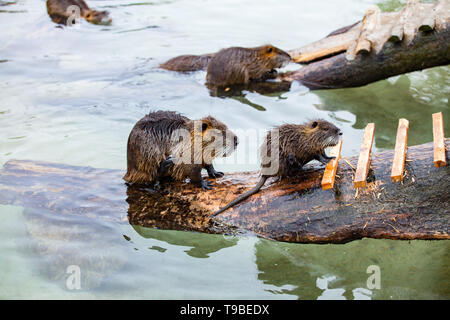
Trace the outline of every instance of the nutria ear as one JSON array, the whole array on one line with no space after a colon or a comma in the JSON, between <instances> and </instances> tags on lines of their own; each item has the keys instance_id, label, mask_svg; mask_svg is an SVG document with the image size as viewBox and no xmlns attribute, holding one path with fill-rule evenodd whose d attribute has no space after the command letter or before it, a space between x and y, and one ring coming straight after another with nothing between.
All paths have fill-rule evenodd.
<instances>
[{"instance_id":1,"label":"nutria ear","mask_svg":"<svg viewBox=\"0 0 450 320\"><path fill-rule=\"evenodd\" d=\"M272 52L273 50L272 46L271 48L270 46L266 51L268 54Z\"/></svg>"},{"instance_id":2,"label":"nutria ear","mask_svg":"<svg viewBox=\"0 0 450 320\"><path fill-rule=\"evenodd\" d=\"M313 128L316 128L318 124L318 122L317 121L313 121L311 124L312 129Z\"/></svg>"},{"instance_id":3,"label":"nutria ear","mask_svg":"<svg viewBox=\"0 0 450 320\"><path fill-rule=\"evenodd\" d=\"M202 123L202 131L205 131L207 129L208 125L207 123Z\"/></svg>"}]
</instances>

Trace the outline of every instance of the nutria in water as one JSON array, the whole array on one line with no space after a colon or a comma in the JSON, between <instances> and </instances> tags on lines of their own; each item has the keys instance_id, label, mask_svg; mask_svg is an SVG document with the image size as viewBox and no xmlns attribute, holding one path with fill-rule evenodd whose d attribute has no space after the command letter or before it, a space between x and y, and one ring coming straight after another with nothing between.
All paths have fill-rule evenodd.
<instances>
[{"instance_id":1,"label":"nutria in water","mask_svg":"<svg viewBox=\"0 0 450 320\"><path fill-rule=\"evenodd\" d=\"M339 141L339 138L342 134L339 128L331 123L324 120L314 120L304 124L284 124L275 128L267 134L260 151L262 164L261 167L261 179L254 188L246 192L235 199L214 214L215 216L223 212L259 191L269 177L276 176L280 178L296 175L303 166L312 160L317 160L324 164L334 158L326 156L325 152L325 148L336 145ZM269 165L274 166L274 161L278 160L277 170L271 172L267 168L268 161L264 160L271 156L272 150L278 147L278 159L274 159ZM278 135L278 141L273 141L272 135Z\"/></svg>"},{"instance_id":2,"label":"nutria in water","mask_svg":"<svg viewBox=\"0 0 450 320\"><path fill-rule=\"evenodd\" d=\"M109 16L109 13L106 11L98 11L90 9L88 5L82 0L47 0L47 11L49 15L53 22L60 24L68 24L68 20L71 23L75 23L75 18L83 18L89 22L95 24L110 24L112 20Z\"/></svg>"},{"instance_id":3,"label":"nutria in water","mask_svg":"<svg viewBox=\"0 0 450 320\"><path fill-rule=\"evenodd\" d=\"M190 182L205 189L210 189L210 184L202 179L201 172L203 168L207 170L209 177L214 178L223 176L223 172L217 172L212 165L212 160L216 157L228 156L237 148L238 140L235 134L228 129L226 125L211 116L205 117L199 120L191 120L175 112L169 111L157 111L150 113L137 122L129 135L127 151L127 172L124 178L127 182L141 184L154 183L157 187L162 178L169 177L179 181L189 178Z\"/></svg>"},{"instance_id":4,"label":"nutria in water","mask_svg":"<svg viewBox=\"0 0 450 320\"><path fill-rule=\"evenodd\" d=\"M212 57L207 66L207 86L220 87L243 84L247 84L252 81L261 81L276 77L276 68L280 68L287 64L292 60L289 54L271 45L265 45L260 47L250 48L234 47L221 50Z\"/></svg>"},{"instance_id":5,"label":"nutria in water","mask_svg":"<svg viewBox=\"0 0 450 320\"><path fill-rule=\"evenodd\" d=\"M206 54L202 55L183 55L175 57L171 59L160 65L160 67L167 70L183 72L206 70L208 63L214 55L212 54Z\"/></svg>"}]
</instances>

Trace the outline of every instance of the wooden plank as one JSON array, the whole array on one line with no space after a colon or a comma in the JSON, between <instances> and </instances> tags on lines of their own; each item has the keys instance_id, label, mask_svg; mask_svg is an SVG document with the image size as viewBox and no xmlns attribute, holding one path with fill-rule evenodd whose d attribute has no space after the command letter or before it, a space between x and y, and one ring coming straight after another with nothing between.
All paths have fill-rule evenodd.
<instances>
[{"instance_id":1,"label":"wooden plank","mask_svg":"<svg viewBox=\"0 0 450 320\"><path fill-rule=\"evenodd\" d=\"M354 187L357 188L366 187L366 181L370 166L370 160L373 141L375 129L375 123L369 123L366 127L364 131L363 140L360 151L354 182Z\"/></svg>"},{"instance_id":2,"label":"wooden plank","mask_svg":"<svg viewBox=\"0 0 450 320\"><path fill-rule=\"evenodd\" d=\"M391 177L392 182L398 182L403 180L403 175L406 157L407 147L407 141L409 125L409 121L403 118L399 119L399 123L397 133L395 148L394 153L394 157L392 166Z\"/></svg>"},{"instance_id":3,"label":"wooden plank","mask_svg":"<svg viewBox=\"0 0 450 320\"><path fill-rule=\"evenodd\" d=\"M433 124L433 128L434 150L434 163L435 167L439 167L446 166L446 156L444 131L443 120L443 116L442 112L432 114Z\"/></svg>"},{"instance_id":4,"label":"wooden plank","mask_svg":"<svg viewBox=\"0 0 450 320\"><path fill-rule=\"evenodd\" d=\"M322 189L325 190L332 189L334 186L335 178L339 161L341 149L342 147L342 138L337 145L330 150L330 156L334 156L336 158L330 161L329 161L325 169L325 171L322 180Z\"/></svg>"}]
</instances>

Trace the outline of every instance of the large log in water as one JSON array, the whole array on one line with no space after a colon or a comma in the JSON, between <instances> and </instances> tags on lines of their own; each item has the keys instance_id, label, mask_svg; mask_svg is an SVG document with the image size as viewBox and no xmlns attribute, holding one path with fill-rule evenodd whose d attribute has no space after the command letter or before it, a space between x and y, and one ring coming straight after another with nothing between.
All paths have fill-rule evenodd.
<instances>
[{"instance_id":1,"label":"large log in water","mask_svg":"<svg viewBox=\"0 0 450 320\"><path fill-rule=\"evenodd\" d=\"M203 191L184 183L168 183L161 192L145 189L127 187L121 179L123 173L119 170L107 170L31 161L11 160L5 164L0 177L0 203L21 205L32 209L35 218L41 209L47 215L75 214L88 219L99 219L165 229L187 230L210 233L224 233L251 232L262 237L288 242L331 243L341 243L365 237L396 239L449 239L450 197L450 167L435 168L433 164L433 149L431 143L408 148L406 174L403 183L392 184L390 174L393 151L386 151L373 155L368 186L356 192L352 183L357 157L341 159L334 190L325 191L319 188L324 167L311 167L298 177L268 184L260 192L214 219L209 219L212 213L255 184L259 178L257 172L233 173L217 180L213 190ZM447 138L446 145L448 151L450 142Z\"/></svg>"},{"instance_id":2,"label":"large log in water","mask_svg":"<svg viewBox=\"0 0 450 320\"><path fill-rule=\"evenodd\" d=\"M380 13L377 7L370 8L362 21L351 26L343 28L316 42L289 52L294 61L308 64L296 71L279 75L277 80L289 82L297 80L310 89L322 89L356 87L401 74L449 64L450 60L450 25L448 0L440 0L433 4L421 3L415 0L410 0L402 11L390 13Z\"/></svg>"}]
</instances>

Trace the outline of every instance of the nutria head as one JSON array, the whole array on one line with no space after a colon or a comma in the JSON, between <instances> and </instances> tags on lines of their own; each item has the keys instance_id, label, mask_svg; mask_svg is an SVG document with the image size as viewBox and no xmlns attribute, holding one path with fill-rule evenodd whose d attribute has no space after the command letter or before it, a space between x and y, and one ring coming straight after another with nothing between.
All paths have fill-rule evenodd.
<instances>
[{"instance_id":1,"label":"nutria head","mask_svg":"<svg viewBox=\"0 0 450 320\"><path fill-rule=\"evenodd\" d=\"M289 54L278 48L272 45L268 44L260 47L255 48L258 52L258 56L263 57L261 63L269 70L283 67L291 62L291 58Z\"/></svg>"},{"instance_id":2,"label":"nutria head","mask_svg":"<svg viewBox=\"0 0 450 320\"><path fill-rule=\"evenodd\" d=\"M103 11L89 10L84 14L84 18L89 22L94 24L109 25L112 21L112 20L109 16L109 15L108 11Z\"/></svg>"},{"instance_id":3,"label":"nutria head","mask_svg":"<svg viewBox=\"0 0 450 320\"><path fill-rule=\"evenodd\" d=\"M308 142L309 143L314 146L320 147L321 150L325 149L325 148L337 145L342 134L341 130L331 123L325 120L317 119L318 120L313 120L303 125L299 126L299 131L303 133Z\"/></svg>"},{"instance_id":4,"label":"nutria head","mask_svg":"<svg viewBox=\"0 0 450 320\"><path fill-rule=\"evenodd\" d=\"M225 124L211 116L207 116L199 120L188 120L183 127L174 130L171 136L171 154L173 155L175 164L211 164L214 158L219 157L225 157L231 154L236 148L238 144L238 138Z\"/></svg>"},{"instance_id":5,"label":"nutria head","mask_svg":"<svg viewBox=\"0 0 450 320\"><path fill-rule=\"evenodd\" d=\"M202 147L203 157L206 163L210 163L214 157L227 157L236 149L239 142L237 136L222 122L211 116L203 117L199 122L201 123Z\"/></svg>"}]
</instances>

